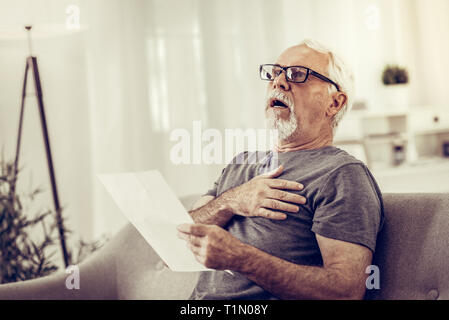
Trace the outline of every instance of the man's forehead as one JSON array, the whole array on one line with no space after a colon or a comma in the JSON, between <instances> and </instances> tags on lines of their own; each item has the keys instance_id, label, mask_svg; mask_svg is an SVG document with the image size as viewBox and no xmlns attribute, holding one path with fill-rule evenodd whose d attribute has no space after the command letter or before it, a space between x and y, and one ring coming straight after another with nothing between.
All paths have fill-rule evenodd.
<instances>
[{"instance_id":1,"label":"man's forehead","mask_svg":"<svg viewBox=\"0 0 449 320\"><path fill-rule=\"evenodd\" d=\"M329 58L328 54L322 53L310 48L303 44L291 47L283 51L276 61L276 64L283 66L287 66L300 65L308 67L320 73L327 74Z\"/></svg>"}]
</instances>

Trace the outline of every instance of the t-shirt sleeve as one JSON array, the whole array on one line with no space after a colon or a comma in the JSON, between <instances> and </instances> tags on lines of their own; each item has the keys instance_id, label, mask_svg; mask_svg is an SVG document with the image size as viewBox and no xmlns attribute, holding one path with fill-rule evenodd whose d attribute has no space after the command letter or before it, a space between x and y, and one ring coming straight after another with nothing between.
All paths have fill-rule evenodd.
<instances>
[{"instance_id":1,"label":"t-shirt sleeve","mask_svg":"<svg viewBox=\"0 0 449 320\"><path fill-rule=\"evenodd\" d=\"M226 166L222 171L220 175L217 180L216 180L211 188L204 194L201 196L210 196L217 197L218 188L220 181L221 180L226 169Z\"/></svg>"},{"instance_id":2,"label":"t-shirt sleeve","mask_svg":"<svg viewBox=\"0 0 449 320\"><path fill-rule=\"evenodd\" d=\"M312 228L313 232L325 237L363 245L375 252L377 235L382 225L383 219L383 210L382 197L376 183L366 167L361 164L349 164L341 167L332 172L324 186L320 189L317 199Z\"/></svg>"}]
</instances>

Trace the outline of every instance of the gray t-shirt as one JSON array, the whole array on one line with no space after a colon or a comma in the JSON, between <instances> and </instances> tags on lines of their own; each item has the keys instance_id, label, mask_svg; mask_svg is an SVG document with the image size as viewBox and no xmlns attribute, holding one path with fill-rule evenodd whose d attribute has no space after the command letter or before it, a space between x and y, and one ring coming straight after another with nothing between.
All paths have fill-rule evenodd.
<instances>
[{"instance_id":1,"label":"gray t-shirt","mask_svg":"<svg viewBox=\"0 0 449 320\"><path fill-rule=\"evenodd\" d=\"M273 220L261 217L243 217L236 214L224 228L234 236L244 242L272 255L296 264L322 266L323 262L315 234L319 234L325 237L363 245L375 252L377 235L383 224L383 205L381 193L372 175L364 164L344 151L332 146L328 146L320 149L295 151L278 154L278 165L282 164L285 170L278 178L299 182L305 186L302 191L289 191L302 195L307 199L307 203L300 206L300 211L296 213L283 212L288 215L286 220ZM236 271L233 275L223 271L207 271L202 273L190 299L279 299ZM266 162L249 164L229 164L224 170L212 189L206 194L217 197L228 190L244 183L273 167L273 153L269 153ZM244 153L243 157L251 158L251 153Z\"/></svg>"}]
</instances>

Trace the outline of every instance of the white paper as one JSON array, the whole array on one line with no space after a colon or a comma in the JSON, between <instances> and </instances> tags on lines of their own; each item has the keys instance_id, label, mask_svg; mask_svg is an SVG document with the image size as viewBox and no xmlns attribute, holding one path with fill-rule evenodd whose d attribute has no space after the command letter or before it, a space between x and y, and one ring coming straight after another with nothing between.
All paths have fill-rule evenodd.
<instances>
[{"instance_id":1,"label":"white paper","mask_svg":"<svg viewBox=\"0 0 449 320\"><path fill-rule=\"evenodd\" d=\"M210 270L198 262L191 251L186 247L186 241L177 238L177 225L184 223L193 223L192 219L181 203L172 191L158 170L144 172L98 175L101 181L123 213L171 270L189 272Z\"/></svg>"}]
</instances>

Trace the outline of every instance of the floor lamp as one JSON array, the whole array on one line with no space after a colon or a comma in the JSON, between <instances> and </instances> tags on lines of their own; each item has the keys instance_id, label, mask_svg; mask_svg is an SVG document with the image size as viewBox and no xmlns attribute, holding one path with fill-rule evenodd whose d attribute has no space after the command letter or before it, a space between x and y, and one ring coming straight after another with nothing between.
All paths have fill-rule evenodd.
<instances>
[{"instance_id":1,"label":"floor lamp","mask_svg":"<svg viewBox=\"0 0 449 320\"><path fill-rule=\"evenodd\" d=\"M15 161L14 163L15 177L17 176L23 123L24 111L26 96L26 92L28 73L32 73L39 111L44 142L48 167L52 193L56 218L57 227L59 234L59 238L63 256L65 267L68 267L69 263L69 256L66 245L65 236L65 232L59 200L52 157L45 114L42 91L37 61L36 57L32 55L31 38L31 32L32 26L26 26L25 28L27 32L30 54L26 60L25 72L23 84L21 106L18 132L16 150Z\"/></svg>"}]
</instances>

